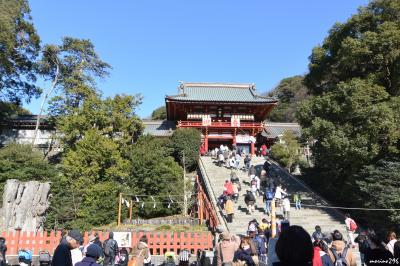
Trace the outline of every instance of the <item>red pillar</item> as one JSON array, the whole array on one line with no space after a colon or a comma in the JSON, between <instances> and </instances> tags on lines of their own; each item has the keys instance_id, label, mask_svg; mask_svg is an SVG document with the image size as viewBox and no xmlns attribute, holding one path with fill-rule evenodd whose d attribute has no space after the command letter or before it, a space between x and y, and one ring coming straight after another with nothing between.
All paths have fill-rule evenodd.
<instances>
[{"instance_id":1,"label":"red pillar","mask_svg":"<svg viewBox=\"0 0 400 266\"><path fill-rule=\"evenodd\" d=\"M204 147L207 154L208 151L208 136L206 135L204 139Z\"/></svg>"},{"instance_id":2,"label":"red pillar","mask_svg":"<svg viewBox=\"0 0 400 266\"><path fill-rule=\"evenodd\" d=\"M255 146L254 142L251 142L251 155L255 155Z\"/></svg>"}]
</instances>

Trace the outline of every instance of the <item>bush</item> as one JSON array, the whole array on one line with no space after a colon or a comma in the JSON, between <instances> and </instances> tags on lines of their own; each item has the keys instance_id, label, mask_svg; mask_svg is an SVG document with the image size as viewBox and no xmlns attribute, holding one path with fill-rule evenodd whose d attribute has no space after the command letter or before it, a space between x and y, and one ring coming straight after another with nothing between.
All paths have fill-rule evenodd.
<instances>
[{"instance_id":1,"label":"bush","mask_svg":"<svg viewBox=\"0 0 400 266\"><path fill-rule=\"evenodd\" d=\"M199 131L195 129L191 128L185 129L187 128L179 128L173 133L172 138L175 159L183 166L183 155L185 155L185 166L187 170L191 171L196 169L198 158L199 160L199 150L201 142L201 136Z\"/></svg>"}]
</instances>

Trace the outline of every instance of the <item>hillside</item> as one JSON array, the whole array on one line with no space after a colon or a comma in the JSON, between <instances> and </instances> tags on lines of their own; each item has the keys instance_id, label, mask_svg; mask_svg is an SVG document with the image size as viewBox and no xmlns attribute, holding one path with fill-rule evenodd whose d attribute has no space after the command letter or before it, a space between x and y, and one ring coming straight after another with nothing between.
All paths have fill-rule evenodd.
<instances>
[{"instance_id":1,"label":"hillside","mask_svg":"<svg viewBox=\"0 0 400 266\"><path fill-rule=\"evenodd\" d=\"M278 106L273 109L268 118L271 122L297 122L295 116L296 111L298 106L300 102L304 100L308 97L307 93L307 89L303 83L304 76L297 75L292 77L286 78L280 81L280 83L273 90L263 95L272 96L278 98L279 102Z\"/></svg>"}]
</instances>

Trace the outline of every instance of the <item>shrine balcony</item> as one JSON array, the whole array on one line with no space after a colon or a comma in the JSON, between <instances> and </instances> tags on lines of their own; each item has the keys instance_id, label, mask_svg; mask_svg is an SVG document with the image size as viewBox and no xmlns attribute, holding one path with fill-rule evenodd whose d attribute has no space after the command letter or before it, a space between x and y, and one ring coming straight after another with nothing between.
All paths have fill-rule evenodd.
<instances>
[{"instance_id":1,"label":"shrine balcony","mask_svg":"<svg viewBox=\"0 0 400 266\"><path fill-rule=\"evenodd\" d=\"M204 126L202 121L178 121L177 126L179 128L227 128L225 129L232 128L253 129L261 129L265 128L263 122L240 122L240 125L236 126L234 126L229 122L212 121L211 124L205 125Z\"/></svg>"}]
</instances>

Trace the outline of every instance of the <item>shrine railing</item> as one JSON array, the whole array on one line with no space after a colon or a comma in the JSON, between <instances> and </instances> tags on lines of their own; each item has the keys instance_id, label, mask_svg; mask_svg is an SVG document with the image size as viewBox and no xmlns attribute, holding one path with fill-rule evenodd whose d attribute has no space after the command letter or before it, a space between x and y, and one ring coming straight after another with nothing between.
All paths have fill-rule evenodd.
<instances>
[{"instance_id":1,"label":"shrine railing","mask_svg":"<svg viewBox=\"0 0 400 266\"><path fill-rule=\"evenodd\" d=\"M200 181L199 176L196 176L196 180L197 198L198 202L197 205L198 217L201 225L205 220L208 224L207 225L213 230L215 230L219 223L218 217L215 209L210 201L207 196L207 195L204 190Z\"/></svg>"},{"instance_id":2,"label":"shrine railing","mask_svg":"<svg viewBox=\"0 0 400 266\"><path fill-rule=\"evenodd\" d=\"M203 121L178 121L177 127L183 127L181 128L188 127L194 127L199 128L204 127L225 128L233 128L238 127L246 129L262 129L265 127L264 126L263 122L240 122L240 124L234 125L231 124L231 122L214 121L210 123L207 125L203 125Z\"/></svg>"},{"instance_id":3,"label":"shrine railing","mask_svg":"<svg viewBox=\"0 0 400 266\"><path fill-rule=\"evenodd\" d=\"M186 248L196 255L198 250L212 249L213 245L213 237L211 232L170 232L161 231L157 232L127 232L127 234L131 234L131 249L135 246L139 240L143 235L147 236L149 249L152 255L162 255L168 251L174 251L176 255L181 250ZM47 251L53 254L61 239L61 231L56 231L36 233L34 232L19 232L21 231L8 232L2 231L0 236L6 238L7 252L7 256L16 256L19 249L26 249L32 251L33 255L38 255L40 251ZM101 241L103 241L108 238L109 233L99 231L98 234ZM84 232L84 245L88 244L89 235L93 232Z\"/></svg>"}]
</instances>

